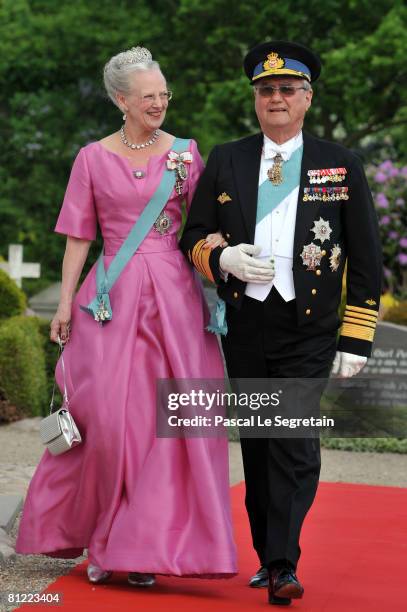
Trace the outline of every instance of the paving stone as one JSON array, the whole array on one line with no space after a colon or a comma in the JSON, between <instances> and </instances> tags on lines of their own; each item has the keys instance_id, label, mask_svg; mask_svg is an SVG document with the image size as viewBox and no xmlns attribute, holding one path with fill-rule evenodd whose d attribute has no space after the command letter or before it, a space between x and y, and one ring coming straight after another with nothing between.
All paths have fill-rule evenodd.
<instances>
[{"instance_id":1,"label":"paving stone","mask_svg":"<svg viewBox=\"0 0 407 612\"><path fill-rule=\"evenodd\" d=\"M39 425L43 417L34 417L30 418L23 419L19 421L14 422L6 426L9 432L15 431L32 432L39 432Z\"/></svg>"},{"instance_id":2,"label":"paving stone","mask_svg":"<svg viewBox=\"0 0 407 612\"><path fill-rule=\"evenodd\" d=\"M6 532L5 530L0 528L0 544L2 544L6 545L10 547L13 547L13 542L11 538Z\"/></svg>"},{"instance_id":3,"label":"paving stone","mask_svg":"<svg viewBox=\"0 0 407 612\"><path fill-rule=\"evenodd\" d=\"M20 495L0 495L0 529L4 530L7 533L9 533L20 510L21 510L23 503L23 497Z\"/></svg>"},{"instance_id":4,"label":"paving stone","mask_svg":"<svg viewBox=\"0 0 407 612\"><path fill-rule=\"evenodd\" d=\"M16 558L16 554L13 548L10 547L0 542L0 567L4 567L8 562L15 559Z\"/></svg>"}]
</instances>

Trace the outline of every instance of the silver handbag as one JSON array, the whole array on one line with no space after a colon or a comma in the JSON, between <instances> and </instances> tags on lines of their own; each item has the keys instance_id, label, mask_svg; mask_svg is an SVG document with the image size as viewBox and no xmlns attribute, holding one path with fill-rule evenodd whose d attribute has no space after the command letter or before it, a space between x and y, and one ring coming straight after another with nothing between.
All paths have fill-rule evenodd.
<instances>
[{"instance_id":1,"label":"silver handbag","mask_svg":"<svg viewBox=\"0 0 407 612\"><path fill-rule=\"evenodd\" d=\"M61 361L63 376L64 389L62 407L54 411L55 381L54 384L50 406L50 415L44 418L40 423L40 437L43 444L47 447L51 454L58 455L67 451L81 443L82 439L79 431L69 410L69 403L66 385L65 367L62 353L63 349L62 342L58 336L58 341L60 348Z\"/></svg>"}]
</instances>

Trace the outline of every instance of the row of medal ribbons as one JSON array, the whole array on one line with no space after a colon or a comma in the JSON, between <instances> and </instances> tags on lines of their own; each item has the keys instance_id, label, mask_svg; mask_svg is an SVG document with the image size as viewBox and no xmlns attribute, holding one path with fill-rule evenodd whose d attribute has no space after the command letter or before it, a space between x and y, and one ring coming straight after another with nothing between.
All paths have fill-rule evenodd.
<instances>
[{"instance_id":1,"label":"row of medal ribbons","mask_svg":"<svg viewBox=\"0 0 407 612\"><path fill-rule=\"evenodd\" d=\"M349 200L348 191L348 187L310 187L304 189L303 201L314 201L318 200L323 201Z\"/></svg>"},{"instance_id":2,"label":"row of medal ribbons","mask_svg":"<svg viewBox=\"0 0 407 612\"><path fill-rule=\"evenodd\" d=\"M344 180L347 173L346 168L328 168L324 169L318 169L310 170L306 173L309 177L310 184L317 184L329 182L341 182Z\"/></svg>"}]
</instances>

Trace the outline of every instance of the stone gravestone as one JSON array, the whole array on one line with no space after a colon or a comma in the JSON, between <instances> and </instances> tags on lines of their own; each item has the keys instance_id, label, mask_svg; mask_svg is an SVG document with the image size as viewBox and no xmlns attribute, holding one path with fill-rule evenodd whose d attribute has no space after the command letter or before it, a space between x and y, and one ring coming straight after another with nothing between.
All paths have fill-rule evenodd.
<instances>
[{"instance_id":1,"label":"stone gravestone","mask_svg":"<svg viewBox=\"0 0 407 612\"><path fill-rule=\"evenodd\" d=\"M366 365L358 375L350 379L339 379L331 378L327 387L326 398L331 392L333 401L331 407L341 428L330 434L342 437L392 437L403 438L407 437L407 327L385 322L379 322L377 326L372 354Z\"/></svg>"},{"instance_id":2,"label":"stone gravestone","mask_svg":"<svg viewBox=\"0 0 407 612\"><path fill-rule=\"evenodd\" d=\"M61 283L55 283L34 296L29 301L29 305L36 315L42 318L50 320L52 319L57 309L61 287Z\"/></svg>"},{"instance_id":3,"label":"stone gravestone","mask_svg":"<svg viewBox=\"0 0 407 612\"><path fill-rule=\"evenodd\" d=\"M379 322L377 326L372 354L363 370L363 375L374 375L380 378L386 376L396 377L400 376L407 377L407 326L402 326L386 322Z\"/></svg>"},{"instance_id":4,"label":"stone gravestone","mask_svg":"<svg viewBox=\"0 0 407 612\"><path fill-rule=\"evenodd\" d=\"M407 430L407 327L388 322L379 322L377 326L372 354L360 375L366 382L366 388L361 394L362 403L367 405L374 399L373 405L377 406L379 415L381 413L383 422L388 421L389 430L393 431L394 435L403 437Z\"/></svg>"}]
</instances>

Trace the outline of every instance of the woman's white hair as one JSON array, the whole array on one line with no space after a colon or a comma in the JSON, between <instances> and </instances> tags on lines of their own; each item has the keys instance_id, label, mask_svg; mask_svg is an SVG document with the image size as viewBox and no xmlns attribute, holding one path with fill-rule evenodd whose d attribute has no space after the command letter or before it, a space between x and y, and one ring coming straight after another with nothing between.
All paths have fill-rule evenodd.
<instances>
[{"instance_id":1,"label":"woman's white hair","mask_svg":"<svg viewBox=\"0 0 407 612\"><path fill-rule=\"evenodd\" d=\"M112 57L106 64L104 68L104 83L108 96L117 107L118 105L116 97L116 93L120 92L126 95L130 93L130 75L136 72L141 72L155 69L160 70L158 62L154 61L149 50L142 47L134 47Z\"/></svg>"}]
</instances>

